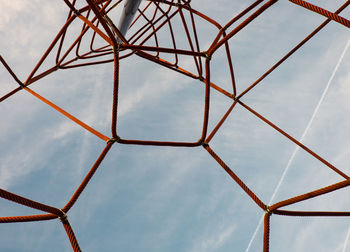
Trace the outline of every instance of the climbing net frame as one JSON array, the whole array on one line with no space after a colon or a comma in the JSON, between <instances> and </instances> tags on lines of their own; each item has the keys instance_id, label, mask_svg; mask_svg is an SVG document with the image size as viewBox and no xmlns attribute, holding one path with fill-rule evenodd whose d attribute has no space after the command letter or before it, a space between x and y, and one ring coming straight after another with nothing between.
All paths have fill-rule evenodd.
<instances>
[{"instance_id":1,"label":"climbing net frame","mask_svg":"<svg viewBox=\"0 0 350 252\"><path fill-rule=\"evenodd\" d=\"M192 8L190 1L162 1L150 0L143 9L140 9L134 23L142 19L145 25L140 27L127 39L121 35L108 14L123 1L99 0L101 1L86 0L86 4L79 8L78 1L63 0L69 10L67 20L37 64L28 76L25 81L21 81L17 76L14 69L0 56L1 63L19 86L1 97L0 103L19 92L26 91L97 137L106 142L106 146L70 199L62 208L47 205L13 193L0 188L0 197L34 209L45 212L45 214L35 215L0 217L0 223L41 221L55 219L59 219L63 225L74 251L81 251L79 245L69 221L67 215L85 189L113 145L117 144L186 147L202 147L225 171L232 179L255 203L264 213L264 226L263 251L269 251L270 220L273 215L294 216L350 216L350 212L310 211L297 211L280 209L288 206L348 187L350 183L350 178L346 173L333 165L325 159L248 105L242 101L242 97L251 91L263 80L328 24L335 21L341 26L350 27L350 21L341 16L341 12L348 7L350 1L347 1L334 12L329 11L302 0L290 0L290 2L317 14L326 17L325 21L292 49L258 79L242 92L237 92L233 67L228 41L277 2L277 0L264 1L257 0L223 26L204 14ZM221 158L210 146L211 141L229 116L236 106L240 106L272 128L326 166L335 173L342 177L342 181L269 205L264 202L246 184ZM204 90L203 122L199 141L164 141L128 139L118 134L118 121L119 61L133 55L142 58L196 80L203 84ZM82 121L33 90L30 86L39 80L61 69L78 68L112 62L114 73L111 124L111 134L107 136ZM232 89L227 90L211 81L211 64L213 56L220 48L224 48L229 69ZM210 108L210 93L214 90L231 100L231 105L211 132L208 128L208 124ZM200 49L196 28L195 18L203 19L217 29L217 35L206 50ZM176 36L173 32L172 19L179 16L184 28L188 49L180 49L177 45ZM81 21L81 32L66 50L63 46L67 30L73 22ZM157 34L165 26L169 27L171 47L160 47ZM193 59L195 67L195 73L181 67L181 60L184 56ZM80 45L85 38L87 31L92 31L93 35L90 42L90 50L86 52L81 50ZM39 71L49 54L55 54L55 62L53 66L39 73ZM105 45L96 48L95 43L96 38L104 40ZM121 39L123 43L117 43L116 36ZM151 15L145 15L152 8ZM73 53L76 55L70 58Z\"/></svg>"}]
</instances>

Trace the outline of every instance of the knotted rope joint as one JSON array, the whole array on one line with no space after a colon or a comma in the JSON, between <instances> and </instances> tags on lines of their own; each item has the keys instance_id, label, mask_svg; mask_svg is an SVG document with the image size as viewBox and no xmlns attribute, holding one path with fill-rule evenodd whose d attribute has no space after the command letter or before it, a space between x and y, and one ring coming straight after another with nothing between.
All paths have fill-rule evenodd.
<instances>
[{"instance_id":1,"label":"knotted rope joint","mask_svg":"<svg viewBox=\"0 0 350 252\"><path fill-rule=\"evenodd\" d=\"M68 217L64 211L60 209L60 210L63 215L58 217L58 218L60 221L60 222L64 223L68 221Z\"/></svg>"},{"instance_id":2,"label":"knotted rope joint","mask_svg":"<svg viewBox=\"0 0 350 252\"><path fill-rule=\"evenodd\" d=\"M118 136L116 136L116 137L108 139L107 141L107 145L108 143L112 143L119 142L120 141L120 137Z\"/></svg>"}]
</instances>

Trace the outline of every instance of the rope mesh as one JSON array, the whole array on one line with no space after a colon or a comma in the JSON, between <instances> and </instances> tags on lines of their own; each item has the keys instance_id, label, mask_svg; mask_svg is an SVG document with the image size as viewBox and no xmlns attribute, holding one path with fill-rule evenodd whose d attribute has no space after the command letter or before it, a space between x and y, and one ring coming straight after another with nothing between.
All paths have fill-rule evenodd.
<instances>
[{"instance_id":1,"label":"rope mesh","mask_svg":"<svg viewBox=\"0 0 350 252\"><path fill-rule=\"evenodd\" d=\"M191 7L190 1L160 0L149 0L144 8L140 8L132 26L141 21L145 24L139 28L127 39L122 36L107 14L122 1L102 0L86 0L87 5L78 9L76 0L70 1L64 0L69 12L67 19L47 50L24 82L20 81L12 69L0 55L0 61L19 86L0 98L2 102L22 90L26 91L98 138L106 142L106 146L70 199L63 208L46 205L7 191L0 188L0 197L46 213L39 215L17 216L0 217L0 223L40 221L55 219L61 220L70 242L74 251L80 251L80 247L67 217L69 212L96 172L113 144L120 144L189 147L197 147L202 146L217 163L248 196L265 212L263 240L263 251L269 251L270 235L270 220L274 214L285 216L350 216L350 212L306 211L296 211L280 209L284 207L350 186L349 176L276 125L244 103L241 99L315 35L329 23L334 21L340 23L342 28L349 27L350 21L339 14L349 5L350 1L346 1L337 11L332 12L316 6L305 1L295 0L290 1L320 15L326 16L326 20L245 90L241 93L237 93L234 71L234 65L231 60L231 54L228 41L277 2L277 0L264 1L257 0L223 26L208 16ZM210 145L211 141L234 109L241 106L248 112L259 118L267 125L281 134L287 139L304 150L314 158L320 161L341 177L342 181L298 196L275 203L269 206L260 199L256 194L219 156ZM161 141L126 139L118 135L118 115L119 61L132 55L136 55L203 83L205 93L203 122L200 140L191 142ZM44 97L29 88L35 82L60 69L102 64L111 62L114 64L113 96L111 134L107 136L83 122ZM220 47L224 49L228 61L232 90L226 90L211 81L211 69L212 59ZM213 130L208 131L208 125L210 106L210 90L215 90L231 101L230 107ZM195 21L198 18L217 28L217 35L206 51L201 51ZM177 15L181 21L189 49L181 49L177 47L176 35L173 31L173 20ZM68 49L63 49L63 44L66 40L65 35L67 30L73 22L81 22L81 32ZM159 34L163 27L168 27L170 33L169 38L171 47L159 47ZM90 43L91 50L87 52L81 52L78 47L90 29L93 33ZM184 56L193 58L195 65L194 73L181 67L181 58ZM56 54L56 62L52 67L38 74L40 68L46 60L48 55ZM105 41L106 45L93 49L97 37ZM75 53L75 57L68 59L70 55ZM185 14L190 16L190 20L185 18ZM98 59L103 57L111 57L108 59ZM173 62L169 61L172 55ZM118 37L123 43L118 42Z\"/></svg>"}]
</instances>

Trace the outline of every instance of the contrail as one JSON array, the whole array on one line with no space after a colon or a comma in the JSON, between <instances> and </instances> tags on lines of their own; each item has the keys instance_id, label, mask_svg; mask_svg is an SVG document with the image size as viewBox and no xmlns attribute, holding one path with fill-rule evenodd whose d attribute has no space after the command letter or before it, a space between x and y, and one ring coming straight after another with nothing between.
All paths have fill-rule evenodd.
<instances>
[{"instance_id":1,"label":"contrail","mask_svg":"<svg viewBox=\"0 0 350 252\"><path fill-rule=\"evenodd\" d=\"M347 245L349 241L350 237L350 227L349 227L346 238L345 239L343 248L342 252L346 252Z\"/></svg>"},{"instance_id":2,"label":"contrail","mask_svg":"<svg viewBox=\"0 0 350 252\"><path fill-rule=\"evenodd\" d=\"M350 43L350 37L334 69L322 94L318 103L314 110L314 111L302 135L299 140L299 142L303 142L304 139L311 126L316 115L322 103L338 69L349 47ZM280 187L283 182L288 171L300 147L297 145L288 161L288 162L278 183L272 195L268 205L271 205ZM257 233L261 226L263 221L264 215L265 214L263 214L260 219L258 224L251 238L247 247L246 252L249 252L251 246L256 237ZM349 238L350 227L349 230L346 242L347 244L347 242ZM346 244L344 245L346 248Z\"/></svg>"}]
</instances>

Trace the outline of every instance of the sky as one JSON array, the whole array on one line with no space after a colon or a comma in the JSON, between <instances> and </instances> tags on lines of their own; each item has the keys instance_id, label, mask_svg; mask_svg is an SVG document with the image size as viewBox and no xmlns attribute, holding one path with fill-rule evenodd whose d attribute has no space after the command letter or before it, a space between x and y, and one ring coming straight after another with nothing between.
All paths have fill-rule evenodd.
<instances>
[{"instance_id":1,"label":"sky","mask_svg":"<svg viewBox=\"0 0 350 252\"><path fill-rule=\"evenodd\" d=\"M255 204L202 147L163 147L114 144L89 184L67 215L83 251L221 251L262 251L263 228L257 228L264 212ZM250 92L241 100L288 133L344 172L349 174L350 104L350 50L345 50L350 38L349 29L337 23L332 22ZM0 103L0 188L58 208L65 205L104 148L105 142L83 129L28 93L21 91ZM267 205L341 181L341 177L277 132L241 106L237 105L210 143L211 148L249 187ZM133 55L120 61L120 82L118 116L118 132L122 138L176 141L197 141L200 137L203 118L204 86L201 82L162 67L137 56ZM286 0L280 0L229 41L238 93L244 90L326 19ZM46 1L0 0L0 53L22 82L26 79L65 21L68 10L63 1ZM31 85L32 89L104 134L110 136L113 81L113 63L57 71ZM273 215L271 219L270 252L291 251L350 252L350 218L289 217ZM72 251L67 236L58 219L40 222L0 224L0 251ZM192 7L223 25L254 1L205 0L192 0ZM285 208L291 210L350 211L349 187L338 191ZM232 90L224 50L220 49L213 55L211 67L211 81L228 90ZM211 89L209 123L210 132L232 104L231 99ZM217 34L217 29L207 22L195 18L201 50L206 50ZM0 199L0 216L40 214L39 211ZM4 68L0 66L0 97L18 86ZM333 12L346 0L309 1ZM174 21L174 32L179 48L188 46L179 22ZM191 57L182 57L180 62L182 67L191 71L196 67ZM80 20L75 20L67 35L67 40L72 39L82 24ZM159 32L159 44L169 46L169 32ZM49 56L42 69L46 69L54 63L54 56ZM116 9L112 18L117 23L120 10ZM349 20L350 8L340 14Z\"/></svg>"}]
</instances>

